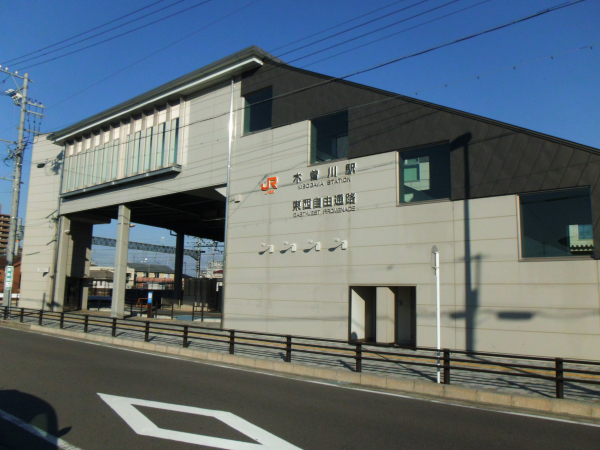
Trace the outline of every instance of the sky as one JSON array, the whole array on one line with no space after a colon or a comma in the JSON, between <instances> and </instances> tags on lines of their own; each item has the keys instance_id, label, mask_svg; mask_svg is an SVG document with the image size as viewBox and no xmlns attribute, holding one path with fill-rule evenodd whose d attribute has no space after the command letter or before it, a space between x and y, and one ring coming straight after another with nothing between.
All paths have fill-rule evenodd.
<instances>
[{"instance_id":1,"label":"sky","mask_svg":"<svg viewBox=\"0 0 600 450\"><path fill-rule=\"evenodd\" d=\"M600 0L587 0L578 3L561 0L312 0L102 0L22 0L18 2L0 2L0 15L12 19L3 21L0 66L28 73L32 81L28 97L46 105L41 132L56 131L253 44L295 66L333 76L343 76L468 36L567 2L577 4L516 24L348 78L349 80L502 121L600 149L600 82ZM0 96L0 139L17 140L18 111L9 97ZM131 229L130 241L174 245L175 239L168 231L139 225ZM19 216L25 218L31 154L28 148L24 156L23 179ZM130 250L128 259L134 262L149 261L172 265L172 256ZM92 258L98 265L113 265L114 249L94 246ZM0 200L3 214L10 211L11 183L0 179ZM115 224L94 227L94 236L115 237ZM11 164L0 163L0 177L11 177ZM194 261L187 257L185 272L192 275ZM9 78L0 87L2 92L15 86ZM186 238L186 247L193 247L193 239ZM50 45L46 50L24 56Z\"/></svg>"}]
</instances>

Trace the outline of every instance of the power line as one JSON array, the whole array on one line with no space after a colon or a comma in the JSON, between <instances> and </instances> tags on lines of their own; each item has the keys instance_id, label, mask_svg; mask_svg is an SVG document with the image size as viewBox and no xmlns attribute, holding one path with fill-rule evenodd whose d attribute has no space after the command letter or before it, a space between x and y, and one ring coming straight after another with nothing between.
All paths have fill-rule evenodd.
<instances>
[{"instance_id":1,"label":"power line","mask_svg":"<svg viewBox=\"0 0 600 450\"><path fill-rule=\"evenodd\" d=\"M479 79L484 76L503 71L519 67L544 60L550 59L567 54L587 49L593 49L594 46L600 45L600 41L593 44L584 46L547 56L526 61L521 63L515 64L498 69L486 72L480 74L451 81L426 88L415 91L414 94L417 95L422 92L442 87L448 87L449 85L472 79Z\"/></svg>"},{"instance_id":2,"label":"power line","mask_svg":"<svg viewBox=\"0 0 600 450\"><path fill-rule=\"evenodd\" d=\"M295 59L289 62L291 63L303 59L307 58L314 55L334 48L375 33L407 21L425 14L429 13L447 6L462 0L451 0L451 1L428 10L385 26L346 40L346 41L341 42L320 50L301 57Z\"/></svg>"},{"instance_id":3,"label":"power line","mask_svg":"<svg viewBox=\"0 0 600 450\"><path fill-rule=\"evenodd\" d=\"M318 35L359 19L360 18L369 15L387 8L398 3L405 1L406 0L398 0L387 5L377 9L367 12L348 20L328 28L322 30L289 43L271 50L268 52L272 53L276 51L294 44Z\"/></svg>"},{"instance_id":4,"label":"power line","mask_svg":"<svg viewBox=\"0 0 600 450\"><path fill-rule=\"evenodd\" d=\"M52 105L46 108L52 108L63 103L85 91L107 80L144 61L194 35L215 24L235 14L256 3L261 0L254 0L242 7L237 9L230 13L206 25L179 39L178 39L140 59L120 70L111 74L91 85Z\"/></svg>"},{"instance_id":5,"label":"power line","mask_svg":"<svg viewBox=\"0 0 600 450\"><path fill-rule=\"evenodd\" d=\"M12 62L53 47L69 41L86 34L118 21L126 17L130 16L164 1L166 0L159 0L151 4L124 15L110 21L68 38L58 42L26 54L12 59L2 63L3 64L7 64Z\"/></svg>"},{"instance_id":6,"label":"power line","mask_svg":"<svg viewBox=\"0 0 600 450\"><path fill-rule=\"evenodd\" d=\"M168 19L203 5L213 0L204 0L204 1L182 10L138 27L130 30L84 47L58 56L41 61L31 65L25 66L17 70L22 70L27 69L68 56L110 41L123 36L147 27Z\"/></svg>"},{"instance_id":7,"label":"power line","mask_svg":"<svg viewBox=\"0 0 600 450\"><path fill-rule=\"evenodd\" d=\"M278 55L276 56L279 57L284 56L288 54L305 48L340 35L367 25L399 13L424 3L431 0L421 0L409 6L396 10L374 19L364 22L360 24L341 31L315 41Z\"/></svg>"},{"instance_id":8,"label":"power line","mask_svg":"<svg viewBox=\"0 0 600 450\"><path fill-rule=\"evenodd\" d=\"M484 0L477 3L455 11L446 14L436 18L408 28L393 33L360 45L351 48L303 66L301 68L305 68L335 57L336 57L354 50L365 47L372 44L389 38L415 29L446 18L488 2L492 0Z\"/></svg>"},{"instance_id":9,"label":"power line","mask_svg":"<svg viewBox=\"0 0 600 450\"><path fill-rule=\"evenodd\" d=\"M554 11L578 4L586 0L577 0L573 2L560 4L506 23L478 32L467 35L460 38L413 53L399 57L389 61L367 68L356 71L340 77L331 77L330 79L305 87L281 94L263 102L271 101L299 93L337 81L342 81L353 76L375 70L385 66L389 65L443 48L501 29L509 27ZM214 119L228 114L230 112L219 114L181 126L186 127L198 123ZM235 110L236 112L248 108L245 106Z\"/></svg>"},{"instance_id":10,"label":"power line","mask_svg":"<svg viewBox=\"0 0 600 450\"><path fill-rule=\"evenodd\" d=\"M140 62L169 47L192 35L201 30L202 29L200 29L183 38L168 45L162 49L158 50L159 51L154 52L146 57L120 70L89 86L80 91L77 92L70 96L51 106L52 107L56 106L66 101L84 91L110 78L115 75L124 71L136 64ZM427 11L424 13L422 13L415 15L403 20L403 21L408 20L412 18L417 17L421 15L435 10L439 8L439 7ZM398 10L392 12L391 15L409 8L416 5L412 5L412 6ZM207 27L223 19L229 16L225 16L225 17L214 22L208 25L207 26ZM355 20L363 16L359 16L355 18L346 22L349 22ZM355 39L352 39L345 41L337 45L340 45L344 43ZM319 53L328 49L324 49L314 53ZM252 3L248 5L245 5L247 6L240 8L242 9L246 7L251 5ZM455 0L451 3L453 3L460 0ZM329 36L329 37L322 39L323 40L331 37L333 36ZM239 11L239 10L230 14L230 15L235 13ZM394 2L396 3L391 3L393 4L398 3L400 2ZM324 58L322 61L329 58ZM485 0L483 3L486 1L491 1L489 0ZM362 24L358 26L364 25L365 23ZM349 30L347 30L342 31L345 32ZM322 32L320 32L316 34L320 34ZM295 49L291 51L294 51L298 49ZM357 26L352 29L359 27ZM295 59L291 62L296 61ZM366 22L368 23L372 22L371 20L370 22ZM279 55L277 57L281 56L283 55ZM402 1L406 1L404 0L399 0ZM424 1L428 1L429 0L424 0ZM384 8L380 8L380 9L384 9L385 7ZM302 58L297 58L300 59L304 59ZM422 2L419 3L423 3L423 1ZM444 6L446 5L441 5ZM464 8L467 9L469 8ZM374 10L377 11L379 10ZM305 38L301 39L302 40Z\"/></svg>"}]
</instances>

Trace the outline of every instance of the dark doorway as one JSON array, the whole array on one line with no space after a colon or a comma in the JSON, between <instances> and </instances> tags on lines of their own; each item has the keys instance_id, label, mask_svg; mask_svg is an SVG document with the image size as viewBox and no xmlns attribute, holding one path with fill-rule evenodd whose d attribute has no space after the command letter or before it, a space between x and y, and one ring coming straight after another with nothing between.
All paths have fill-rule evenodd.
<instances>
[{"instance_id":1,"label":"dark doorway","mask_svg":"<svg viewBox=\"0 0 600 450\"><path fill-rule=\"evenodd\" d=\"M395 335L395 342L400 345L412 347L416 347L416 288L413 286L396 286L395 311L395 326L396 330Z\"/></svg>"},{"instance_id":2,"label":"dark doorway","mask_svg":"<svg viewBox=\"0 0 600 450\"><path fill-rule=\"evenodd\" d=\"M65 292L65 296L63 306L63 310L67 311L81 309L82 291L82 284L83 280L81 278L77 278L67 277L66 280Z\"/></svg>"}]
</instances>

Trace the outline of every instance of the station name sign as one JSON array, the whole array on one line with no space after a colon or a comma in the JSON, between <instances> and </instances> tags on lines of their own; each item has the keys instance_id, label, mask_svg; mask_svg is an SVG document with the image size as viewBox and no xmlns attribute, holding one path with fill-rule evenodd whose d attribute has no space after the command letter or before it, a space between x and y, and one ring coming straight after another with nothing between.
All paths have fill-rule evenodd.
<instances>
[{"instance_id":1,"label":"station name sign","mask_svg":"<svg viewBox=\"0 0 600 450\"><path fill-rule=\"evenodd\" d=\"M355 211L356 203L356 193L348 193L329 196L322 196L293 201L292 206L293 218L297 217L314 216ZM298 184L299 190L319 187L351 182L351 175L356 173L356 163L350 163L346 165L344 176L338 176L338 171L337 166L332 166L328 167L326 178L320 179L319 169L315 169L310 172L310 180L302 184L302 174L298 173L293 176L293 183Z\"/></svg>"}]
</instances>

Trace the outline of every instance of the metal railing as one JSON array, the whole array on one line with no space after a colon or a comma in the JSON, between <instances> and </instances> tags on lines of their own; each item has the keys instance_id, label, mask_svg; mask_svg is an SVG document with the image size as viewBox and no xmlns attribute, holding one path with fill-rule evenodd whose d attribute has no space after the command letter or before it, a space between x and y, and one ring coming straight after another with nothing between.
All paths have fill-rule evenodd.
<instances>
[{"instance_id":1,"label":"metal railing","mask_svg":"<svg viewBox=\"0 0 600 450\"><path fill-rule=\"evenodd\" d=\"M85 314L46 311L23 308L4 307L0 315L4 320L33 321L40 325L51 322L64 329L66 323L83 326L83 332L88 333L105 328L110 329L111 335L116 337L118 331L125 332L138 331L143 334L144 341L149 342L151 334L179 339L180 345L187 348L191 340L222 343L230 354L234 354L238 346L278 350L283 353L285 362L291 362L294 354L307 354L349 359L354 361L354 371L363 372L363 362L368 361L386 364L401 364L410 366L434 368L441 372L441 383L449 385L453 374L459 371L492 374L529 379L545 380L554 384L556 398L565 398L565 383L600 385L600 361L519 355L502 353L480 352L422 347L407 348L393 344L383 344L247 331L230 329L217 329L195 325L163 324L148 320L111 318Z\"/></svg>"}]
</instances>

